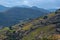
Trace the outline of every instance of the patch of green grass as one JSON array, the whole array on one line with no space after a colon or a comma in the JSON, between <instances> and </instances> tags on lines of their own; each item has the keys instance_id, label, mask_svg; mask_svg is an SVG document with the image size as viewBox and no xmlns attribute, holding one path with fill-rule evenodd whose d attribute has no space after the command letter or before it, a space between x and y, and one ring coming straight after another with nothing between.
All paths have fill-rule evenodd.
<instances>
[{"instance_id":1,"label":"patch of green grass","mask_svg":"<svg viewBox=\"0 0 60 40\"><path fill-rule=\"evenodd\" d=\"M31 40L35 39L36 35L40 34L41 31L44 31L46 36L47 33L49 32L47 31L53 27L49 27L51 26L49 25L50 26L40 27L37 29L31 32L31 33L24 37L23 38L22 40Z\"/></svg>"}]
</instances>

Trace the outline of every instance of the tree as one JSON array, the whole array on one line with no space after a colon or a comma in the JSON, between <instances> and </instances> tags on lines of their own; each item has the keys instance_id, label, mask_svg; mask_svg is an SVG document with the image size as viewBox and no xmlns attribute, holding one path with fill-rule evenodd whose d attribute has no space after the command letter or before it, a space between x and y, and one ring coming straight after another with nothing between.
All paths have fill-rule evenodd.
<instances>
[{"instance_id":1,"label":"tree","mask_svg":"<svg viewBox=\"0 0 60 40\"><path fill-rule=\"evenodd\" d=\"M56 14L60 13L60 9L56 10L55 14Z\"/></svg>"},{"instance_id":2,"label":"tree","mask_svg":"<svg viewBox=\"0 0 60 40\"><path fill-rule=\"evenodd\" d=\"M43 19L47 19L48 17L49 16L44 16Z\"/></svg>"}]
</instances>

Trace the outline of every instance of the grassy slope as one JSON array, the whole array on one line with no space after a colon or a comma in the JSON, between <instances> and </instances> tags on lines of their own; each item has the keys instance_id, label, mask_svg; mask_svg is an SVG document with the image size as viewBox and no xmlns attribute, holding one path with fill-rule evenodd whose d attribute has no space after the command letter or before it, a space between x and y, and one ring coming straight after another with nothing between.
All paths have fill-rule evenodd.
<instances>
[{"instance_id":1,"label":"grassy slope","mask_svg":"<svg viewBox=\"0 0 60 40\"><path fill-rule=\"evenodd\" d=\"M36 35L41 34L39 33L43 31L44 33L45 34L42 34L46 36L48 33L52 32L51 33L55 31L55 30L52 25L47 25L49 26L41 27L40 27L30 33L21 40L31 40L35 39Z\"/></svg>"},{"instance_id":2,"label":"grassy slope","mask_svg":"<svg viewBox=\"0 0 60 40\"><path fill-rule=\"evenodd\" d=\"M50 33L51 33L55 32L55 28L54 30L55 25L51 24L49 25L48 25L44 27L39 27L35 30L29 33L28 35L24 36L22 40L31 40L35 39L36 35L40 34L43 30L44 34L43 35L45 36L49 34ZM28 29L27 30L31 27L29 26L35 27L31 25L34 25L32 24L30 25L29 25L23 28L24 30ZM53 14L49 14L48 17L50 18L56 15L55 14L54 12ZM41 21L41 18L40 18L39 19L34 21L36 23L38 23L40 19ZM42 20L43 20L44 19L42 19Z\"/></svg>"}]
</instances>

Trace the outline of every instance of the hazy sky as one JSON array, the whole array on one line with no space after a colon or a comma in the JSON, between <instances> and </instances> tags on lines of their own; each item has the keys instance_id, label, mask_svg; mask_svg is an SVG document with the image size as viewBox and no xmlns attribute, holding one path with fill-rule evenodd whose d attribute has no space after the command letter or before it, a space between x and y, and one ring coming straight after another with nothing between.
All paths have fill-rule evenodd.
<instances>
[{"instance_id":1,"label":"hazy sky","mask_svg":"<svg viewBox=\"0 0 60 40\"><path fill-rule=\"evenodd\" d=\"M0 0L0 5L9 6L7 7L18 6L23 5L32 6L36 6L42 8L50 8L48 9L53 8L60 8L60 0Z\"/></svg>"}]
</instances>

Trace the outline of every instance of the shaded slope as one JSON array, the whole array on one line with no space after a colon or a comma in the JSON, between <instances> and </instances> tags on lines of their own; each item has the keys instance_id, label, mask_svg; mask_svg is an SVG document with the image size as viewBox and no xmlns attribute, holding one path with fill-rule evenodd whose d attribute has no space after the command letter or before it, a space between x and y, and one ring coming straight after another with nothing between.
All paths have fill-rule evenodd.
<instances>
[{"instance_id":1,"label":"shaded slope","mask_svg":"<svg viewBox=\"0 0 60 40\"><path fill-rule=\"evenodd\" d=\"M18 7L14 7L12 8L11 8L1 13L5 16L7 17L3 20L5 21L0 20L1 21L3 22L1 23L0 24L2 24L4 26L9 26L13 25L21 21L21 20L25 20L31 18L29 19L33 19L36 18L40 16L47 15L48 13L43 11L46 9L40 10L29 8ZM2 15L1 17L3 17ZM8 24L9 25L7 25L7 24Z\"/></svg>"}]
</instances>

